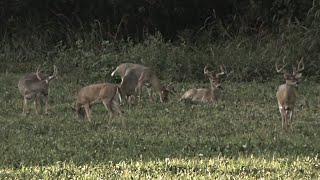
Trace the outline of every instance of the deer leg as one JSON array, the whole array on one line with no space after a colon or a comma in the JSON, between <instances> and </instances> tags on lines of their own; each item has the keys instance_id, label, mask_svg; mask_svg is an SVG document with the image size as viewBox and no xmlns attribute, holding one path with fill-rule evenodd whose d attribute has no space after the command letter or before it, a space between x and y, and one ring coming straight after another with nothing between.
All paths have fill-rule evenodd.
<instances>
[{"instance_id":1,"label":"deer leg","mask_svg":"<svg viewBox=\"0 0 320 180\"><path fill-rule=\"evenodd\" d=\"M289 120L290 116L289 112L290 114L289 110L285 110L285 126L286 132L288 130L289 126L289 122L290 118Z\"/></svg>"},{"instance_id":2,"label":"deer leg","mask_svg":"<svg viewBox=\"0 0 320 180\"><path fill-rule=\"evenodd\" d=\"M133 95L131 95L127 97L128 104L133 105L135 102L135 96Z\"/></svg>"},{"instance_id":3,"label":"deer leg","mask_svg":"<svg viewBox=\"0 0 320 180\"><path fill-rule=\"evenodd\" d=\"M112 118L114 114L113 107L112 109L112 104L110 103L113 103L107 100L104 100L102 101L105 107L109 112L110 110L110 118Z\"/></svg>"},{"instance_id":4,"label":"deer leg","mask_svg":"<svg viewBox=\"0 0 320 180\"><path fill-rule=\"evenodd\" d=\"M48 96L44 96L45 100L45 114L50 114L48 113L49 105L48 100Z\"/></svg>"},{"instance_id":5,"label":"deer leg","mask_svg":"<svg viewBox=\"0 0 320 180\"><path fill-rule=\"evenodd\" d=\"M142 88L146 87L145 86L145 81L143 80L141 81L139 81L136 88L135 89L135 90L138 95L138 101L141 102L141 100ZM141 76L143 76L142 74ZM140 78L141 80L141 77Z\"/></svg>"},{"instance_id":6,"label":"deer leg","mask_svg":"<svg viewBox=\"0 0 320 180\"><path fill-rule=\"evenodd\" d=\"M293 117L293 111L292 109L289 113L289 121L288 121L290 128L291 132L293 129L292 125Z\"/></svg>"},{"instance_id":7,"label":"deer leg","mask_svg":"<svg viewBox=\"0 0 320 180\"><path fill-rule=\"evenodd\" d=\"M111 102L112 104L111 105L114 110L116 111L117 115L122 115L122 112L119 106L119 103L117 101L113 101Z\"/></svg>"},{"instance_id":8,"label":"deer leg","mask_svg":"<svg viewBox=\"0 0 320 180\"><path fill-rule=\"evenodd\" d=\"M40 111L39 109L40 101L40 97L38 96L36 96L34 100L34 105L37 116L38 115Z\"/></svg>"},{"instance_id":9,"label":"deer leg","mask_svg":"<svg viewBox=\"0 0 320 180\"><path fill-rule=\"evenodd\" d=\"M147 91L149 98L150 102L154 102L153 94L151 88L148 88L147 86ZM161 94L159 94L160 96L160 102L161 100Z\"/></svg>"},{"instance_id":10,"label":"deer leg","mask_svg":"<svg viewBox=\"0 0 320 180\"><path fill-rule=\"evenodd\" d=\"M81 104L77 103L76 104L75 108L76 107L75 109L77 116L79 119L84 118L85 115L81 114L84 112L82 112L82 108Z\"/></svg>"},{"instance_id":11,"label":"deer leg","mask_svg":"<svg viewBox=\"0 0 320 180\"><path fill-rule=\"evenodd\" d=\"M90 121L91 121L91 114L90 105L89 104L85 104L84 107L86 114L87 119Z\"/></svg>"},{"instance_id":12,"label":"deer leg","mask_svg":"<svg viewBox=\"0 0 320 180\"><path fill-rule=\"evenodd\" d=\"M285 112L281 106L280 105L279 110L281 115L282 123L282 129L285 129Z\"/></svg>"},{"instance_id":13,"label":"deer leg","mask_svg":"<svg viewBox=\"0 0 320 180\"><path fill-rule=\"evenodd\" d=\"M139 85L136 89L136 91L138 95L138 102L141 102L141 87Z\"/></svg>"},{"instance_id":14,"label":"deer leg","mask_svg":"<svg viewBox=\"0 0 320 180\"><path fill-rule=\"evenodd\" d=\"M119 103L116 101L112 101L112 108L115 109L116 112L118 116L122 116L122 112L123 113L120 108ZM121 120L122 126L125 126L125 124L123 120Z\"/></svg>"},{"instance_id":15,"label":"deer leg","mask_svg":"<svg viewBox=\"0 0 320 180\"><path fill-rule=\"evenodd\" d=\"M26 98L24 98L23 109L23 110L22 114L25 115L27 114L27 109L28 99Z\"/></svg>"},{"instance_id":16,"label":"deer leg","mask_svg":"<svg viewBox=\"0 0 320 180\"><path fill-rule=\"evenodd\" d=\"M131 99L132 95L128 95L130 96L126 96L127 102L129 104L133 103L132 102L132 97Z\"/></svg>"},{"instance_id":17,"label":"deer leg","mask_svg":"<svg viewBox=\"0 0 320 180\"><path fill-rule=\"evenodd\" d=\"M161 92L157 93L159 94L160 102L163 103L164 103L164 101L162 97L163 95L162 96Z\"/></svg>"}]
</instances>

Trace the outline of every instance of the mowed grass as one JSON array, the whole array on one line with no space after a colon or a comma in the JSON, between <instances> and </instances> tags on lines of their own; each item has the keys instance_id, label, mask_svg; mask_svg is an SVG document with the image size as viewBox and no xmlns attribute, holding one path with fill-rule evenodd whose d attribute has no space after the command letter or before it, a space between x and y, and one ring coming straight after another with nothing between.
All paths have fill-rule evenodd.
<instances>
[{"instance_id":1,"label":"mowed grass","mask_svg":"<svg viewBox=\"0 0 320 180\"><path fill-rule=\"evenodd\" d=\"M125 114L121 117L110 119L102 104L97 104L93 109L93 122L88 122L77 120L71 108L74 102L74 94L79 85L66 76L52 82L50 89L50 115L35 116L34 107L30 103L31 113L25 117L21 115L22 109L22 98L17 89L17 84L20 74L0 74L0 178L36 179L77 178L83 179L138 178L148 179L153 178L198 178L202 179L213 178L247 178L251 179L262 178L320 178L320 162L319 158L320 146L320 85L306 79L301 84L299 88L300 97L297 103L294 118L293 132L289 133L282 132L280 116L275 96L276 88L283 80L276 80L266 83L258 83L252 82L246 83L224 82L223 100L216 105L186 104L177 101L184 91L191 87L208 87L208 84L186 84L180 83L176 85L177 94L173 95L169 103L163 104L150 102L146 100L139 104L131 107L123 106Z\"/></svg>"}]
</instances>

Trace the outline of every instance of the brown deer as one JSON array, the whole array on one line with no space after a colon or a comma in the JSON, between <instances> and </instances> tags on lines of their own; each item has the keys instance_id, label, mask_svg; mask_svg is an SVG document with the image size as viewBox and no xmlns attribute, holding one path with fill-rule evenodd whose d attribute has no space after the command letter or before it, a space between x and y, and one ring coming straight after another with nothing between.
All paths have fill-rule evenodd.
<instances>
[{"instance_id":1,"label":"brown deer","mask_svg":"<svg viewBox=\"0 0 320 180\"><path fill-rule=\"evenodd\" d=\"M50 81L56 78L57 74L57 70L56 66L54 66L54 70L52 75L49 76L45 74L40 72L40 65L37 69L36 73L29 73L20 78L19 82L18 83L18 88L24 99L23 110L23 115L26 115L28 112L28 102L32 100L34 100L34 102L36 114L39 114L40 110L40 108L41 100L44 99L45 103L45 114L48 114L48 97L49 85Z\"/></svg>"},{"instance_id":2,"label":"brown deer","mask_svg":"<svg viewBox=\"0 0 320 180\"><path fill-rule=\"evenodd\" d=\"M147 67L144 66L139 64L127 63L123 63L116 67L116 68L111 74L111 76L114 76L116 74L120 75L122 81L125 76L127 71L129 70L127 69L133 69L133 70L132 74L133 73L138 77L140 77L141 74Z\"/></svg>"},{"instance_id":3,"label":"brown deer","mask_svg":"<svg viewBox=\"0 0 320 180\"><path fill-rule=\"evenodd\" d=\"M140 76L137 76L136 72L134 69L128 68L124 76L120 85L121 92L122 98L128 102L130 104L132 104L135 96L135 90L138 83L139 77Z\"/></svg>"},{"instance_id":4,"label":"brown deer","mask_svg":"<svg viewBox=\"0 0 320 180\"><path fill-rule=\"evenodd\" d=\"M120 85L122 94L127 97L130 98L134 97L134 94L138 93L139 94L139 98L141 97L141 93L142 87L146 86L147 88L151 86L153 90L159 93L160 97L160 101L163 102L167 101L169 93L174 91L174 90L171 85L169 86L161 86L160 81L155 74L151 69L151 68L138 64L128 63L122 63L112 72L111 76L113 76L117 73L120 75L122 80ZM150 90L148 89L148 92L150 99L153 100L152 95Z\"/></svg>"},{"instance_id":5,"label":"brown deer","mask_svg":"<svg viewBox=\"0 0 320 180\"><path fill-rule=\"evenodd\" d=\"M179 101L188 100L193 102L210 103L216 103L219 99L220 94L220 90L222 89L220 80L220 76L225 74L225 68L222 64L220 67L221 72L217 73L211 72L208 70L208 66L205 66L204 69L204 75L208 77L210 81L211 86L210 88L190 89L183 94Z\"/></svg>"},{"instance_id":6,"label":"brown deer","mask_svg":"<svg viewBox=\"0 0 320 180\"><path fill-rule=\"evenodd\" d=\"M286 130L290 127L291 131L292 129L292 122L295 103L298 95L296 88L300 81L302 76L301 71L303 71L304 69L303 57L298 63L297 68L293 67L293 71L292 74L283 71L287 64L285 64L281 67L279 69L278 63L276 63L276 71L279 73L283 72L286 83L279 86L276 95L278 103L280 114L281 112L282 124L282 128Z\"/></svg>"},{"instance_id":7,"label":"brown deer","mask_svg":"<svg viewBox=\"0 0 320 180\"><path fill-rule=\"evenodd\" d=\"M110 117L112 117L116 114L117 115L121 115L122 113L120 109L119 104L121 101L120 89L117 85L109 83L102 83L98 84L95 84L84 87L78 92L76 100L76 107L75 109L79 118L81 117L83 113L82 110L82 106L84 108L86 117L90 122L91 120L91 109L92 105L98 102L102 102L105 107L110 113Z\"/></svg>"},{"instance_id":8,"label":"brown deer","mask_svg":"<svg viewBox=\"0 0 320 180\"><path fill-rule=\"evenodd\" d=\"M150 68L145 68L141 74L139 78L138 83L136 88L136 92L139 94L139 98L140 96L142 87L144 86L151 87L156 92L157 92L160 98L160 102L167 102L170 93L174 92L174 88L173 88L172 84L170 84L166 86L162 85L160 81L153 70ZM150 100L154 101L152 93L149 91L148 90Z\"/></svg>"}]
</instances>

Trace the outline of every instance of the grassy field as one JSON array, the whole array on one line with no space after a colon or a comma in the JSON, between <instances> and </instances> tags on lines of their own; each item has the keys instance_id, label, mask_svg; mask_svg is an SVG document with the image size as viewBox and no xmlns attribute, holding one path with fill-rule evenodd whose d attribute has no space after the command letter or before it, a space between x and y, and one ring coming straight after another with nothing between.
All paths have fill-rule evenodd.
<instances>
[{"instance_id":1,"label":"grassy field","mask_svg":"<svg viewBox=\"0 0 320 180\"><path fill-rule=\"evenodd\" d=\"M228 178L232 179L245 178L251 179L262 178L274 179L283 178L302 178L313 179L320 178L320 85L306 79L301 84L299 88L300 95L294 118L294 130L290 133L282 132L280 117L275 96L276 89L282 80L276 80L266 83L246 83L224 82L223 100L216 106L178 103L177 98L188 88L193 86L202 87L208 84L180 84L176 86L178 93L171 97L170 102L165 104L153 103L146 101L131 107L123 106L125 113L123 117L110 119L102 104L96 105L93 110L93 123L78 121L71 109L74 100L73 95L75 91L79 86L67 77L62 77L51 83L50 94L51 115L36 116L33 109L30 115L25 117L21 115L22 109L22 99L16 87L20 74L0 74L0 179L9 178L26 179L53 178L108 179L129 178L141 178L145 179L156 178L197 178L201 179L214 178Z\"/></svg>"}]
</instances>

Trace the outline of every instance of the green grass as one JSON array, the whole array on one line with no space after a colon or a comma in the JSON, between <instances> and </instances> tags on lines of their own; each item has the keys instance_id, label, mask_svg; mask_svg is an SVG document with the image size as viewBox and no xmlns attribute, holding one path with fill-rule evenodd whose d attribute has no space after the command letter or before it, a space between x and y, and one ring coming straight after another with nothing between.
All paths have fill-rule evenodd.
<instances>
[{"instance_id":1,"label":"green grass","mask_svg":"<svg viewBox=\"0 0 320 180\"><path fill-rule=\"evenodd\" d=\"M125 113L123 117L110 119L102 104L96 105L93 110L93 123L78 121L71 109L74 99L73 94L79 86L67 77L62 77L51 83L50 94L51 115L36 116L32 108L30 116L22 117L22 98L19 94L17 84L20 74L0 74L0 142L0 178L34 179L45 178L70 178L91 179L102 178L106 179L115 178L142 178L146 179L155 178L197 178L201 179L214 178L247 178L251 179L262 178L296 178L320 178L320 161L318 156L320 149L320 85L314 82L306 80L299 87L300 96L296 107L293 132L287 133L282 131L280 118L275 97L275 92L281 80L275 80L265 83L246 83L224 82L223 100L216 106L178 103L177 98L188 88L194 86L200 87L209 85L193 84L177 84L178 93L172 97L170 102L166 104L144 102L133 107L123 106Z\"/></svg>"}]
</instances>

